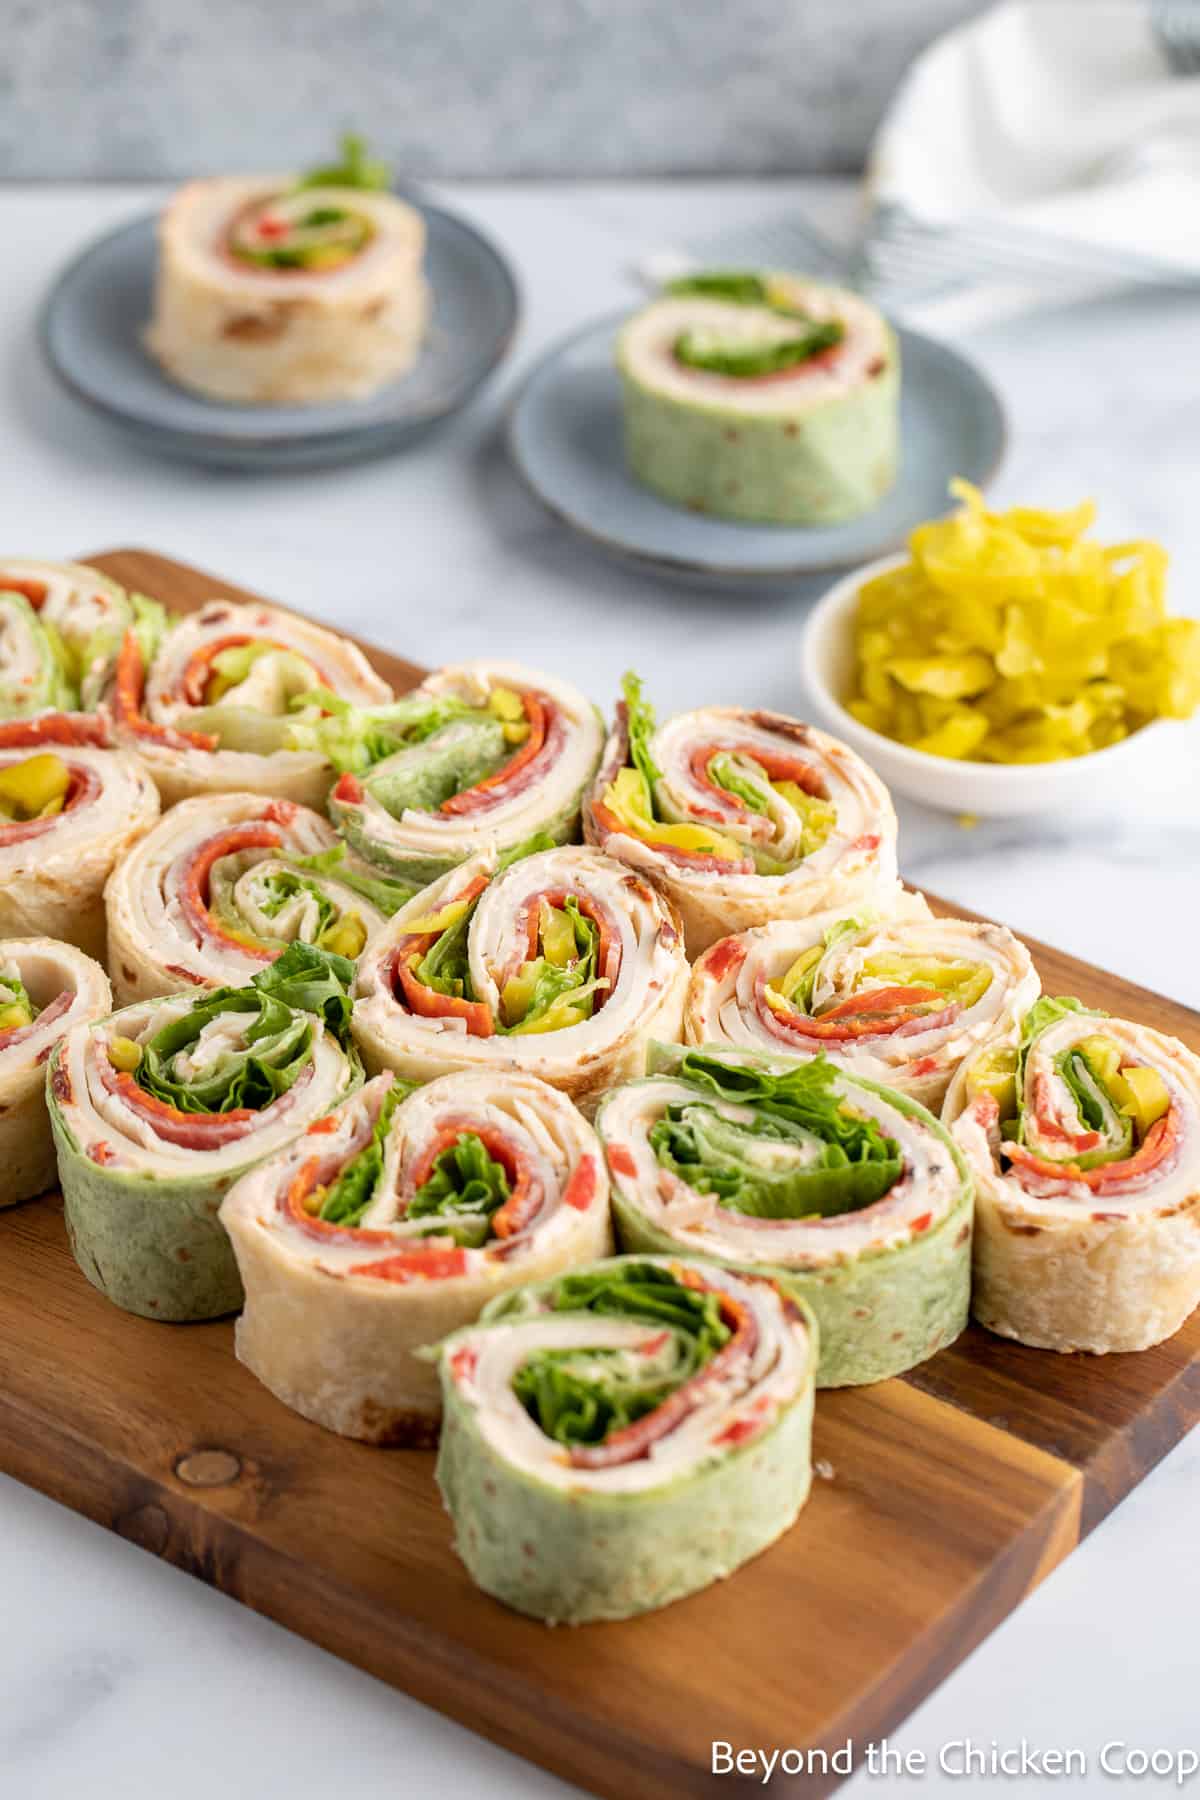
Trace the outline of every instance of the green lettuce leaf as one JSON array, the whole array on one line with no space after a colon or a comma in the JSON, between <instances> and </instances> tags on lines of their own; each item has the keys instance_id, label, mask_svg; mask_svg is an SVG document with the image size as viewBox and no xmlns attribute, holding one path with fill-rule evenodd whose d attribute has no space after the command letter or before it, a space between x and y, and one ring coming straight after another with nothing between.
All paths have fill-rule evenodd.
<instances>
[{"instance_id":1,"label":"green lettuce leaf","mask_svg":"<svg viewBox=\"0 0 1200 1800\"><path fill-rule=\"evenodd\" d=\"M699 1050L683 1053L677 1075L698 1089L697 1101L672 1104L651 1129L648 1140L660 1164L698 1192L716 1194L723 1206L750 1216L779 1219L835 1216L871 1205L887 1193L904 1170L899 1143L884 1134L875 1120L859 1113L837 1092L837 1070L823 1055L777 1075L757 1063L736 1064ZM706 1093L755 1109L751 1125L727 1120L701 1097Z\"/></svg>"},{"instance_id":2,"label":"green lettuce leaf","mask_svg":"<svg viewBox=\"0 0 1200 1800\"><path fill-rule=\"evenodd\" d=\"M396 1107L414 1088L395 1077L383 1100L369 1142L344 1165L335 1181L328 1185L318 1216L324 1221L346 1227L357 1227L376 1193L383 1171L384 1147Z\"/></svg>"},{"instance_id":3,"label":"green lettuce leaf","mask_svg":"<svg viewBox=\"0 0 1200 1800\"><path fill-rule=\"evenodd\" d=\"M349 863L346 844L340 843L324 851L305 856L296 856L291 859L298 868L329 877L362 896L388 917L400 909L418 890L417 885L368 873Z\"/></svg>"},{"instance_id":4,"label":"green lettuce leaf","mask_svg":"<svg viewBox=\"0 0 1200 1800\"><path fill-rule=\"evenodd\" d=\"M479 1247L490 1239L492 1218L511 1195L506 1169L490 1155L483 1141L474 1133L464 1132L436 1158L429 1178L415 1192L405 1214L406 1219L429 1219L437 1232L451 1235L461 1247Z\"/></svg>"},{"instance_id":5,"label":"green lettuce leaf","mask_svg":"<svg viewBox=\"0 0 1200 1800\"><path fill-rule=\"evenodd\" d=\"M356 133L343 133L340 139L340 161L316 167L297 180L295 190L323 187L347 187L373 191L387 190L391 183L391 174L386 164L369 156L365 137Z\"/></svg>"},{"instance_id":6,"label":"green lettuce leaf","mask_svg":"<svg viewBox=\"0 0 1200 1800\"><path fill-rule=\"evenodd\" d=\"M642 774L652 801L655 786L662 774L651 753L650 743L656 728L654 710L642 697L642 680L632 671L628 671L623 678L622 691L627 710L630 763Z\"/></svg>"},{"instance_id":7,"label":"green lettuce leaf","mask_svg":"<svg viewBox=\"0 0 1200 1800\"><path fill-rule=\"evenodd\" d=\"M311 1059L314 1034L312 1015L318 1015L343 1045L347 1041L351 1003L346 989L354 974L354 963L310 945L296 942L246 987L217 989L197 1000L181 1017L163 1028L146 1044L134 1079L146 1091L183 1112L214 1114L239 1109L261 1110L289 1090ZM251 1024L200 1072L179 1060L192 1054L205 1027L229 1013L253 1015Z\"/></svg>"},{"instance_id":8,"label":"green lettuce leaf","mask_svg":"<svg viewBox=\"0 0 1200 1800\"><path fill-rule=\"evenodd\" d=\"M669 1270L658 1265L629 1261L619 1268L609 1267L564 1276L551 1291L552 1310L642 1320L657 1335L665 1332L664 1341L652 1351L598 1349L533 1351L514 1373L513 1392L546 1436L566 1446L600 1443L662 1405L682 1384L696 1375L728 1340L731 1332L721 1317L718 1295L685 1287Z\"/></svg>"}]
</instances>

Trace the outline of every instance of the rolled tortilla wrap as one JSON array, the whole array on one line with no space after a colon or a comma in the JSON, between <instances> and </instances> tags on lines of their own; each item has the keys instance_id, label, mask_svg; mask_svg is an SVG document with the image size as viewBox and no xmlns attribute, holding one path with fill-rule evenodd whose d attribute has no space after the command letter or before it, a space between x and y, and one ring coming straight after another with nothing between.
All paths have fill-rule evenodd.
<instances>
[{"instance_id":1,"label":"rolled tortilla wrap","mask_svg":"<svg viewBox=\"0 0 1200 1800\"><path fill-rule=\"evenodd\" d=\"M689 973L677 921L669 903L653 887L600 853L580 846L531 853L501 868L493 851L482 852L419 894L367 945L356 980L353 1031L370 1073L389 1067L407 1081L424 1081L458 1067L535 1074L588 1110L608 1087L641 1072L649 1039L678 1036Z\"/></svg>"},{"instance_id":2,"label":"rolled tortilla wrap","mask_svg":"<svg viewBox=\"0 0 1200 1800\"><path fill-rule=\"evenodd\" d=\"M421 270L425 236L422 214L391 194L335 185L298 187L293 178L271 175L194 181L175 193L161 217L153 319L146 333L147 347L174 381L218 400L257 404L315 404L365 397L407 371L416 360L428 318L429 294Z\"/></svg>"},{"instance_id":3,"label":"rolled tortilla wrap","mask_svg":"<svg viewBox=\"0 0 1200 1800\"><path fill-rule=\"evenodd\" d=\"M412 888L385 880L350 856L325 819L296 803L246 794L195 797L171 808L114 871L106 889L108 959L118 1004L173 993L189 986L242 986L294 941L309 942L354 959L390 913L411 896Z\"/></svg>"},{"instance_id":4,"label":"rolled tortilla wrap","mask_svg":"<svg viewBox=\"0 0 1200 1800\"><path fill-rule=\"evenodd\" d=\"M977 1196L973 1312L988 1329L1039 1348L1100 1353L1142 1350L1174 1334L1200 1301L1200 1059L1180 1042L1144 1026L1083 1008L1076 1000L1043 998L1023 1017L1018 1046L999 1039L962 1065L947 1095L943 1116L974 1175Z\"/></svg>"},{"instance_id":5,"label":"rolled tortilla wrap","mask_svg":"<svg viewBox=\"0 0 1200 1800\"><path fill-rule=\"evenodd\" d=\"M334 772L323 752L302 746L296 730L319 715L319 706L300 699L320 688L360 707L381 704L392 695L358 648L339 635L295 615L264 605L241 605L215 598L199 611L177 620L152 648L133 630L125 635L117 666L113 704L119 738L142 758L157 783L166 807L198 793L252 792L319 808L323 807Z\"/></svg>"},{"instance_id":6,"label":"rolled tortilla wrap","mask_svg":"<svg viewBox=\"0 0 1200 1800\"><path fill-rule=\"evenodd\" d=\"M84 564L52 562L21 556L0 557L0 717L22 717L47 710L92 710L107 697L124 631L134 622L134 602L117 583Z\"/></svg>"},{"instance_id":7,"label":"rolled tortilla wrap","mask_svg":"<svg viewBox=\"0 0 1200 1800\"><path fill-rule=\"evenodd\" d=\"M349 962L297 943L245 987L146 1000L70 1032L55 1048L49 1065L48 1100L72 1250L86 1278L118 1306L152 1319L178 1321L215 1317L239 1308L243 1296L232 1248L217 1216L224 1193L249 1167L282 1148L361 1084L361 1065L347 1038Z\"/></svg>"},{"instance_id":8,"label":"rolled tortilla wrap","mask_svg":"<svg viewBox=\"0 0 1200 1800\"><path fill-rule=\"evenodd\" d=\"M932 917L922 897L900 891L897 910L872 922L860 915L837 912L766 925L713 945L694 966L684 1026L685 1041L808 1058L823 1052L842 1067L906 1093L937 1112L958 1064L985 1040L1016 1042L1018 1023L1041 989L1027 948L1003 926Z\"/></svg>"},{"instance_id":9,"label":"rolled tortilla wrap","mask_svg":"<svg viewBox=\"0 0 1200 1800\"><path fill-rule=\"evenodd\" d=\"M775 713L717 706L679 715L658 728L634 677L627 677L613 732L583 810L586 840L651 877L676 903L684 923L689 954L695 956L719 938L777 918L793 919L864 904L888 912L897 886L896 819L887 790L872 770L847 746L808 725Z\"/></svg>"},{"instance_id":10,"label":"rolled tortilla wrap","mask_svg":"<svg viewBox=\"0 0 1200 1800\"><path fill-rule=\"evenodd\" d=\"M528 1280L541 1279L612 1249L607 1182L596 1136L568 1100L533 1077L476 1072L447 1075L414 1092L385 1073L239 1182L222 1203L221 1220L232 1240L246 1292L246 1306L237 1328L237 1355L281 1401L335 1432L376 1443L426 1443L435 1439L441 1399L435 1369L412 1352L472 1320L494 1295Z\"/></svg>"},{"instance_id":11,"label":"rolled tortilla wrap","mask_svg":"<svg viewBox=\"0 0 1200 1800\"><path fill-rule=\"evenodd\" d=\"M490 1304L480 1320L444 1342L439 1356L445 1413L436 1475L455 1526L456 1547L476 1584L517 1610L553 1623L626 1618L669 1603L732 1573L791 1527L808 1494L817 1331L808 1310L768 1282L681 1258L619 1257L518 1290Z\"/></svg>"},{"instance_id":12,"label":"rolled tortilla wrap","mask_svg":"<svg viewBox=\"0 0 1200 1800\"><path fill-rule=\"evenodd\" d=\"M70 1030L105 1016L111 1009L110 985L101 966L75 947L49 938L29 937L0 940L0 1159L4 1172L0 1185L0 1208L18 1203L52 1186L55 1178L55 1155L46 1103L46 1063L57 1041Z\"/></svg>"},{"instance_id":13,"label":"rolled tortilla wrap","mask_svg":"<svg viewBox=\"0 0 1200 1800\"><path fill-rule=\"evenodd\" d=\"M622 384L627 461L635 477L664 498L689 509L734 519L816 526L839 522L871 509L894 482L899 453L900 358L896 338L879 312L858 295L793 276L775 274L739 278L752 289L741 296L709 290L671 293L637 313L620 332L616 355ZM702 288L705 276L679 287Z\"/></svg>"},{"instance_id":14,"label":"rolled tortilla wrap","mask_svg":"<svg viewBox=\"0 0 1200 1800\"><path fill-rule=\"evenodd\" d=\"M103 891L111 870L159 816L159 798L153 783L136 756L111 748L111 732L106 715L46 714L0 724L0 936L47 934L74 944L96 959L103 958L105 937Z\"/></svg>"},{"instance_id":15,"label":"rolled tortilla wrap","mask_svg":"<svg viewBox=\"0 0 1200 1800\"><path fill-rule=\"evenodd\" d=\"M441 669L393 706L358 715L348 710L316 727L313 740L324 745L342 773L330 796L330 815L353 849L391 874L425 885L489 843L504 852L541 833L557 844L576 837L583 796L596 771L603 744L603 725L595 708L571 684L512 663L480 661Z\"/></svg>"},{"instance_id":16,"label":"rolled tortilla wrap","mask_svg":"<svg viewBox=\"0 0 1200 1800\"><path fill-rule=\"evenodd\" d=\"M955 1339L967 1321L973 1188L961 1156L940 1124L910 1098L849 1074L823 1058L801 1064L732 1050L719 1051L663 1047L651 1050L651 1076L610 1093L598 1109L597 1126L608 1160L619 1243L629 1251L695 1255L768 1275L811 1306L822 1331L818 1385L830 1387L870 1383L910 1369Z\"/></svg>"}]
</instances>

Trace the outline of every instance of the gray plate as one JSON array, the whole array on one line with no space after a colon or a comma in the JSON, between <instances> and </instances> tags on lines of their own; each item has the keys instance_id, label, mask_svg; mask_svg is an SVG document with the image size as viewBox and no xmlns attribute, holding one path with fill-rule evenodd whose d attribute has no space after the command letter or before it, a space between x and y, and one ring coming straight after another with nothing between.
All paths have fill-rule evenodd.
<instances>
[{"instance_id":1,"label":"gray plate","mask_svg":"<svg viewBox=\"0 0 1200 1800\"><path fill-rule=\"evenodd\" d=\"M513 275L499 251L469 223L411 194L404 195L423 213L427 230L426 273L434 295L429 337L413 371L366 400L311 407L248 407L207 400L171 383L142 347L141 332L150 315L156 255L156 217L147 215L95 241L63 272L48 297L41 318L41 340L51 368L68 390L150 449L211 465L267 471L335 463L389 451L404 445L463 406L497 366L511 344L518 318L518 293Z\"/></svg>"},{"instance_id":2,"label":"gray plate","mask_svg":"<svg viewBox=\"0 0 1200 1800\"><path fill-rule=\"evenodd\" d=\"M623 315L596 322L561 343L537 364L520 391L510 416L508 442L513 462L532 491L557 519L612 556L678 579L721 586L782 583L813 573L862 564L901 546L912 527L949 510L947 483L957 474L981 485L992 479L1005 451L1006 425L1000 400L981 372L957 352L898 326L902 357L901 468L896 486L870 513L838 526L804 528L723 521L673 506L636 483L626 470L622 444L621 394L613 362L613 343Z\"/></svg>"}]
</instances>

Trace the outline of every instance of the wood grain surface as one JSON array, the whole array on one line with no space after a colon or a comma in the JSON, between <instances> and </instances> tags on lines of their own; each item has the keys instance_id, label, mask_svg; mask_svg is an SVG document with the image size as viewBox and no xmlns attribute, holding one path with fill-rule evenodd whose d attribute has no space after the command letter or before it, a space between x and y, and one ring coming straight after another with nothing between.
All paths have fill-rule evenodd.
<instances>
[{"instance_id":1,"label":"wood grain surface","mask_svg":"<svg viewBox=\"0 0 1200 1800\"><path fill-rule=\"evenodd\" d=\"M1029 1351L971 1327L956 1344L905 1378L819 1397L814 1453L821 1476L796 1528L726 1583L636 1622L551 1631L506 1611L474 1588L454 1555L428 1452L382 1451L340 1440L286 1410L234 1360L230 1323L166 1327L120 1313L82 1278L68 1253L59 1200L50 1196L0 1214L0 1468L544 1767L614 1800L663 1800L730 1789L710 1774L711 1740L758 1748L865 1746L897 1725L1200 1417L1200 1318L1154 1351L1100 1359ZM1030 944L1048 992L1065 992L1176 1034L1200 1050L1200 1015L1042 945ZM214 596L261 598L143 551L121 550L90 559L119 580L186 610ZM414 665L366 645L380 671L400 689L421 674ZM838 1778L775 1776L773 1793L821 1796Z\"/></svg>"}]
</instances>

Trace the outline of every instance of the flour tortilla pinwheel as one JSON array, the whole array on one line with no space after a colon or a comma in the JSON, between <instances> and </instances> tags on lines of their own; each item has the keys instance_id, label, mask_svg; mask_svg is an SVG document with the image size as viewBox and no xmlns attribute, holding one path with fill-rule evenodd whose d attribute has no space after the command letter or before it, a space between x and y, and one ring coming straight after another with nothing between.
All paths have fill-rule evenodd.
<instances>
[{"instance_id":1,"label":"flour tortilla pinwheel","mask_svg":"<svg viewBox=\"0 0 1200 1800\"><path fill-rule=\"evenodd\" d=\"M59 1039L76 1026L104 1017L112 1008L109 984L103 968L74 946L46 937L0 939L0 1165L0 1208L20 1202L51 1187L55 1178L55 1156L46 1102L46 1062Z\"/></svg>"},{"instance_id":2,"label":"flour tortilla pinwheel","mask_svg":"<svg viewBox=\"0 0 1200 1800\"><path fill-rule=\"evenodd\" d=\"M823 1052L842 1067L895 1088L937 1111L959 1063L985 1040L1016 1040L1019 1020L1037 997L1041 985L1026 947L1002 925L932 917L922 897L902 891L885 919L833 911L799 921L782 920L715 943L694 966L683 1033L688 1044L731 1045L775 1055L814 1056Z\"/></svg>"},{"instance_id":3,"label":"flour tortilla pinwheel","mask_svg":"<svg viewBox=\"0 0 1200 1800\"><path fill-rule=\"evenodd\" d=\"M947 1095L943 1116L974 1175L977 1197L973 1312L988 1329L1038 1348L1099 1353L1137 1351L1171 1336L1200 1302L1200 1058L1179 1041L1147 1027L1084 1007L1075 999L1042 997L1023 1018L1019 1043L986 1045L961 1067Z\"/></svg>"},{"instance_id":4,"label":"flour tortilla pinwheel","mask_svg":"<svg viewBox=\"0 0 1200 1800\"><path fill-rule=\"evenodd\" d=\"M603 743L603 725L595 708L569 683L513 663L480 661L442 668L392 706L364 712L326 701L334 717L309 730L310 741L326 749L341 774L330 796L331 817L353 849L388 872L424 885L488 844L506 852L540 832L558 844L576 836L583 796L596 771Z\"/></svg>"},{"instance_id":5,"label":"flour tortilla pinwheel","mask_svg":"<svg viewBox=\"0 0 1200 1800\"><path fill-rule=\"evenodd\" d=\"M306 807L249 794L191 798L171 808L113 872L105 893L108 933L108 963L119 1005L194 987L243 985L294 941L308 942L354 960L388 917L413 894L409 886L388 881L349 855L326 820Z\"/></svg>"},{"instance_id":6,"label":"flour tortilla pinwheel","mask_svg":"<svg viewBox=\"0 0 1200 1800\"><path fill-rule=\"evenodd\" d=\"M158 611L142 597L127 595L121 586L88 565L18 556L0 556L0 718L25 717L47 710L93 710L108 697L123 633L137 623L143 608Z\"/></svg>"},{"instance_id":7,"label":"flour tortilla pinwheel","mask_svg":"<svg viewBox=\"0 0 1200 1800\"><path fill-rule=\"evenodd\" d=\"M503 864L492 850L481 852L419 894L370 942L359 963L352 1028L370 1073L388 1067L408 1081L423 1081L456 1068L522 1072L544 1079L588 1110L608 1087L641 1071L649 1039L678 1037L689 972L678 923L670 904L648 883L596 850L570 846L534 851Z\"/></svg>"},{"instance_id":8,"label":"flour tortilla pinwheel","mask_svg":"<svg viewBox=\"0 0 1200 1800\"><path fill-rule=\"evenodd\" d=\"M611 1258L494 1300L479 1320L441 1345L440 1366L445 1411L436 1475L455 1527L456 1547L475 1583L510 1606L551 1623L628 1618L700 1590L761 1552L793 1524L809 1492L816 1330L809 1310L766 1281L678 1257Z\"/></svg>"},{"instance_id":9,"label":"flour tortilla pinwheel","mask_svg":"<svg viewBox=\"0 0 1200 1800\"><path fill-rule=\"evenodd\" d=\"M114 681L113 707L119 739L143 759L168 806L192 795L248 791L322 808L335 772L322 751L307 747L304 726L320 716L319 690L359 706L379 705L391 699L391 691L350 640L295 615L266 605L238 604L219 598L149 635L130 629L122 640Z\"/></svg>"},{"instance_id":10,"label":"flour tortilla pinwheel","mask_svg":"<svg viewBox=\"0 0 1200 1800\"><path fill-rule=\"evenodd\" d=\"M614 729L583 812L586 840L651 877L673 899L684 921L689 954L697 955L719 938L776 919L868 904L886 912L897 886L896 819L887 790L872 770L847 746L806 724L773 712L716 706L676 716L659 727L635 677L627 675Z\"/></svg>"},{"instance_id":11,"label":"flour tortilla pinwheel","mask_svg":"<svg viewBox=\"0 0 1200 1800\"><path fill-rule=\"evenodd\" d=\"M362 1084L361 1064L347 1040L349 962L306 945L295 944L247 985L136 1002L91 1025L80 1025L59 1042L49 1062L48 1099L71 1247L86 1278L122 1308L160 1321L212 1318L239 1308L243 1296L231 1245L216 1216L227 1189L253 1164L280 1149Z\"/></svg>"},{"instance_id":12,"label":"flour tortilla pinwheel","mask_svg":"<svg viewBox=\"0 0 1200 1800\"><path fill-rule=\"evenodd\" d=\"M364 397L406 372L416 360L427 322L430 295L421 271L426 229L420 212L387 191L387 172L366 158L359 139L346 138L341 164L303 176L222 177L191 182L175 194L161 218L153 319L146 334L147 346L171 377L184 386L216 399L253 404L313 404Z\"/></svg>"},{"instance_id":13,"label":"flour tortilla pinwheel","mask_svg":"<svg viewBox=\"0 0 1200 1800\"><path fill-rule=\"evenodd\" d=\"M239 1182L222 1203L221 1219L233 1242L246 1292L246 1306L237 1328L238 1357L286 1404L335 1432L376 1443L425 1443L435 1438L441 1403L436 1371L413 1353L474 1318L497 1293L607 1253L611 1248L607 1181L596 1136L568 1100L533 1077L477 1072L447 1075L414 1091L384 1073Z\"/></svg>"},{"instance_id":14,"label":"flour tortilla pinwheel","mask_svg":"<svg viewBox=\"0 0 1200 1800\"><path fill-rule=\"evenodd\" d=\"M973 1189L962 1157L941 1125L912 1099L843 1071L824 1058L800 1063L742 1052L658 1046L650 1051L650 1076L617 1089L602 1102L595 1122L606 1151L619 1241L627 1251L696 1255L770 1276L812 1306L822 1331L818 1386L844 1386L876 1381L911 1368L953 1340L967 1322Z\"/></svg>"},{"instance_id":15,"label":"flour tortilla pinwheel","mask_svg":"<svg viewBox=\"0 0 1200 1800\"><path fill-rule=\"evenodd\" d=\"M95 959L103 958L105 937L103 891L111 870L158 818L159 798L153 783L137 758L115 748L106 715L47 713L0 724L0 936L50 935L78 946Z\"/></svg>"}]
</instances>

